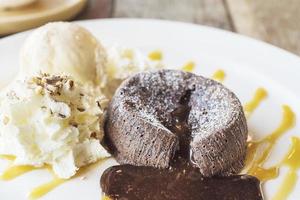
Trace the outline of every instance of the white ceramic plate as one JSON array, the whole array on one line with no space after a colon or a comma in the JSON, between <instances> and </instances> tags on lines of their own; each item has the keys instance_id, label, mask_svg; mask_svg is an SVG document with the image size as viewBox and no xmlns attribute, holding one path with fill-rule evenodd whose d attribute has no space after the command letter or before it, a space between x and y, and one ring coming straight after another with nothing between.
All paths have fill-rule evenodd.
<instances>
[{"instance_id":1,"label":"white ceramic plate","mask_svg":"<svg viewBox=\"0 0 300 200\"><path fill-rule=\"evenodd\" d=\"M300 117L300 59L296 56L280 49L239 35L211 28L174 22L147 20L132 20L115 19L111 20L101 20L77 22L90 30L97 37L106 44L117 43L126 46L139 48L146 53L155 49L161 49L164 53L164 60L168 66L176 68L191 60L198 64L195 72L209 77L217 69L224 69L226 73L224 84L234 91L244 104L253 96L255 89L262 86L268 90L269 96L253 114L249 120L249 129L254 132L257 139L267 135L279 125L281 117L281 104L289 104L296 114ZM99 183L100 176L104 169L115 162L111 159L89 173L85 180L76 179L63 184L42 199L49 200L62 200L66 199L79 200L99 200L101 194ZM29 33L19 34L0 40L0 80L2 85L7 84L14 76L18 69L18 58L20 47ZM50 173L41 170L29 173L9 182L0 181L0 200L25 199L31 188L50 180ZM270 166L280 161L287 151L290 144L291 135L300 136L299 122L298 118L295 127L281 138L266 165ZM280 171L280 177L265 184L264 189L266 199L270 198L277 190L287 169L283 167ZM298 182L294 191L288 198L293 200L300 199L300 182ZM0 171L5 165L4 161L0 160Z\"/></svg>"},{"instance_id":2,"label":"white ceramic plate","mask_svg":"<svg viewBox=\"0 0 300 200\"><path fill-rule=\"evenodd\" d=\"M18 9L10 10L0 10L0 35L15 33L20 31L27 30L31 28L39 26L47 22L61 20L67 20L73 17L80 12L83 8L87 1L88 0L39 0L31 4Z\"/></svg>"}]
</instances>

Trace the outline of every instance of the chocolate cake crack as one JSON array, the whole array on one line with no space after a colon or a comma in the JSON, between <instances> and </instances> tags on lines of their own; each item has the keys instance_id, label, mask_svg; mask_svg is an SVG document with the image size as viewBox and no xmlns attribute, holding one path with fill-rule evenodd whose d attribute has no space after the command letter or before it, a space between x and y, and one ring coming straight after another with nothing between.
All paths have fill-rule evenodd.
<instances>
[{"instance_id":1,"label":"chocolate cake crack","mask_svg":"<svg viewBox=\"0 0 300 200\"><path fill-rule=\"evenodd\" d=\"M171 165L174 165L174 162L179 162L179 160L183 160L187 162L189 161L190 154L190 150L191 132L190 128L188 125L188 118L190 113L191 107L189 104L192 91L193 90L187 90L184 95L180 98L179 104L171 113L172 120L171 125L172 126L166 127L179 138L179 148L175 153L173 160L173 162L171 162Z\"/></svg>"}]
</instances>

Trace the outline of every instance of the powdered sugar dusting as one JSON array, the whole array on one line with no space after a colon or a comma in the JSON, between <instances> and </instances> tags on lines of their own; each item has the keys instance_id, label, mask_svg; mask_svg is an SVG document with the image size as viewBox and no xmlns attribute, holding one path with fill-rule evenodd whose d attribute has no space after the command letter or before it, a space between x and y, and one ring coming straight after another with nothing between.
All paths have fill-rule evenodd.
<instances>
[{"instance_id":1,"label":"powdered sugar dusting","mask_svg":"<svg viewBox=\"0 0 300 200\"><path fill-rule=\"evenodd\" d=\"M126 80L117 92L120 96L125 104L130 106L150 121L158 121L167 127L171 122L171 112L177 108L180 100L187 90L191 90L191 98L189 103L192 108L189 117L188 122L191 127L193 135L201 132L201 134L209 133L223 129L232 121L239 116L241 109L241 105L239 101L233 93L222 85L213 80L181 71L167 70L161 70L154 72L145 72L137 74L127 81Z\"/></svg>"}]
</instances>

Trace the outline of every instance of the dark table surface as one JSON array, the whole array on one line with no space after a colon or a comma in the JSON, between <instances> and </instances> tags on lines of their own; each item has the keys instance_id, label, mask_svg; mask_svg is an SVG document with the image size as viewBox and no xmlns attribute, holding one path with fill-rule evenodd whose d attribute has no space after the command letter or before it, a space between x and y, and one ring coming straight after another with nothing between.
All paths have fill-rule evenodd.
<instances>
[{"instance_id":1,"label":"dark table surface","mask_svg":"<svg viewBox=\"0 0 300 200\"><path fill-rule=\"evenodd\" d=\"M295 53L300 54L300 5L299 0L287 0L283 1L277 0L213 0L89 0L86 7L74 20L120 17L151 18L156 18L182 21L206 25L229 30L250 36L268 42Z\"/></svg>"}]
</instances>

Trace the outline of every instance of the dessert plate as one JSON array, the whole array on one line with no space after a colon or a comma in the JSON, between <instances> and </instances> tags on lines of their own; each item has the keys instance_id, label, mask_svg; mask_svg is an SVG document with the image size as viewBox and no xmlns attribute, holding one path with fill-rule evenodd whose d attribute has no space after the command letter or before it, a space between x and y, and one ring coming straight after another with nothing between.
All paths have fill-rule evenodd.
<instances>
[{"instance_id":1,"label":"dessert plate","mask_svg":"<svg viewBox=\"0 0 300 200\"><path fill-rule=\"evenodd\" d=\"M38 0L38 1L26 6L13 10L0 10L0 35L10 34L28 29L39 26L45 23L50 21L67 20L71 18L80 12L83 8L87 1L85 0Z\"/></svg>"},{"instance_id":2,"label":"dessert plate","mask_svg":"<svg viewBox=\"0 0 300 200\"><path fill-rule=\"evenodd\" d=\"M123 46L138 48L146 54L154 50L159 50L163 52L163 61L168 68L178 69L190 62L195 62L194 72L209 77L217 70L222 69L225 73L224 85L233 90L244 104L251 100L257 88L263 87L269 95L248 118L249 129L254 140L258 140L272 133L281 123L282 115L282 105L288 105L294 112L296 116L300 116L300 82L299 78L300 68L300 58L279 48L236 34L212 28L176 22L151 20L125 19L108 19L106 20L99 20L76 22L88 29L106 45L119 44ZM108 167L116 163L112 158L101 162L95 166L86 173L64 183L46 195L42 199L49 200L54 199L58 200L69 199L77 200L84 199L96 200L101 198L101 192L99 181L102 172ZM25 174L11 181L0 181L0 190L1 200L20 199L27 199L27 195L33 188L51 180L51 174L46 170L36 170ZM0 83L2 88L13 79L18 70L18 59L20 47L30 32L25 32L0 40ZM289 150L292 136L300 137L300 122L297 117L295 125L279 138L270 156L264 166L267 168L278 164ZM288 171L288 167L282 166L278 177L263 184L265 199L271 199L282 184L284 178ZM289 196L290 200L300 199L300 180ZM0 173L7 165L7 161L0 159Z\"/></svg>"}]
</instances>

